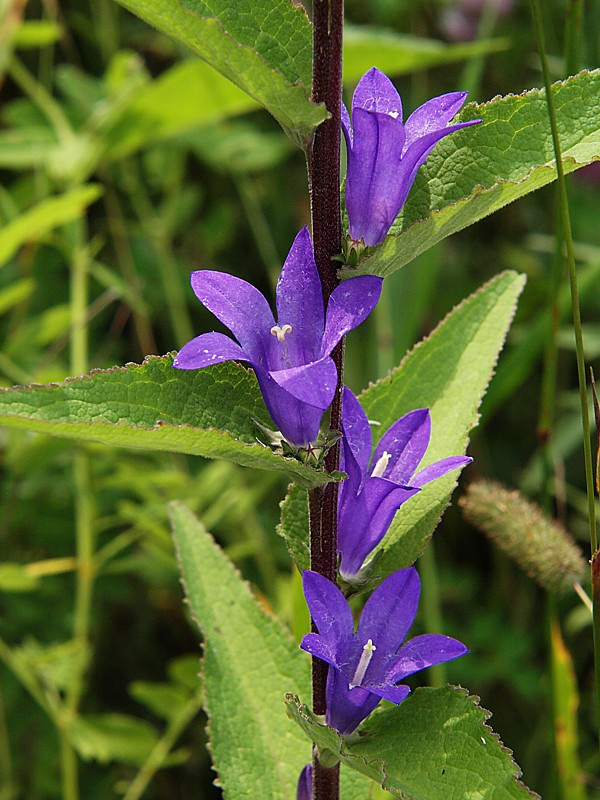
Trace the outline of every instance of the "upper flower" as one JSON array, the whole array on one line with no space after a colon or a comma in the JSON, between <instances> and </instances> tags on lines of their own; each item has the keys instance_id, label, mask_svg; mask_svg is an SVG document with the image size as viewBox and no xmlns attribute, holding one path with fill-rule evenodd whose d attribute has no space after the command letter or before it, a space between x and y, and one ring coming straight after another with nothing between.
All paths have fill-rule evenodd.
<instances>
[{"instance_id":1,"label":"upper flower","mask_svg":"<svg viewBox=\"0 0 600 800\"><path fill-rule=\"evenodd\" d=\"M303 573L304 594L318 633L305 634L300 647L329 664L326 692L326 722L344 735L350 734L373 711L382 697L399 705L411 691L407 685L396 685L404 678L418 671L465 654L468 650L461 642L446 636L434 634L420 635L401 645L416 615L420 591L418 572L412 567L392 573L377 587L365 605L355 634L352 612L343 594L332 582L315 572L307 571Z\"/></svg>"},{"instance_id":2,"label":"upper flower","mask_svg":"<svg viewBox=\"0 0 600 800\"><path fill-rule=\"evenodd\" d=\"M317 440L321 417L332 401L337 383L337 373L331 352L344 335L362 322L376 305L381 289L382 279L372 276L359 276L343 282L331 294L325 315L321 284L314 258L312 240L305 226L296 237L283 267L276 289L277 323L264 296L254 286L239 278L217 271L197 271L192 273L191 284L198 299L230 329L238 343L223 334L214 332L201 335L188 342L178 353L173 366L182 369L197 369L230 360L248 361L254 369L268 410L285 439L297 446L304 446Z\"/></svg>"},{"instance_id":3,"label":"upper flower","mask_svg":"<svg viewBox=\"0 0 600 800\"><path fill-rule=\"evenodd\" d=\"M368 420L358 400L346 386L343 395L342 418L343 437L340 467L349 477L340 484L338 499L338 550L341 556L340 573L345 580L353 581L359 573L365 559L384 537L397 510L425 484L471 461L467 456L453 456L435 462L415 473L428 447L431 435L431 420L428 408L411 411L395 422L381 438L371 460L372 436Z\"/></svg>"},{"instance_id":4,"label":"upper flower","mask_svg":"<svg viewBox=\"0 0 600 800\"><path fill-rule=\"evenodd\" d=\"M449 93L429 100L413 112L403 124L401 98L390 80L376 68L372 68L360 80L352 98L352 122L346 109L342 104L342 126L347 145L347 166L345 199L349 222L350 237L355 240L363 239L366 247L381 243L405 202L419 167L423 164L438 141L448 134L481 121L473 120L452 125L447 125L465 102L468 92Z\"/></svg>"}]
</instances>

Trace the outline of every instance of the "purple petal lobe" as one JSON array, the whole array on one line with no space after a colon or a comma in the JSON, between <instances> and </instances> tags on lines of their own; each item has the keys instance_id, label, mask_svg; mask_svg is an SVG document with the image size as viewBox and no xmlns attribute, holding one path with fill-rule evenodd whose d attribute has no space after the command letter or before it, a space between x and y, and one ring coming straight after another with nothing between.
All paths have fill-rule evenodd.
<instances>
[{"instance_id":1,"label":"purple petal lobe","mask_svg":"<svg viewBox=\"0 0 600 800\"><path fill-rule=\"evenodd\" d=\"M342 102L341 107L341 126L345 137L348 150L352 150L353 138L353 132L352 125L349 114L345 105Z\"/></svg>"},{"instance_id":2,"label":"purple petal lobe","mask_svg":"<svg viewBox=\"0 0 600 800\"><path fill-rule=\"evenodd\" d=\"M418 472L411 480L411 485L422 486L431 481L455 469L462 467L473 460L469 457L463 456L453 456L437 461Z\"/></svg>"},{"instance_id":3,"label":"purple petal lobe","mask_svg":"<svg viewBox=\"0 0 600 800\"><path fill-rule=\"evenodd\" d=\"M277 428L289 443L302 447L317 440L319 433L320 424L323 413L321 409L298 400L278 385L271 377L269 373L262 370L253 365L268 410Z\"/></svg>"},{"instance_id":4,"label":"purple petal lobe","mask_svg":"<svg viewBox=\"0 0 600 800\"><path fill-rule=\"evenodd\" d=\"M173 366L180 369L198 369L231 360L250 360L248 356L240 346L224 334L213 332L196 337L182 347L173 361Z\"/></svg>"},{"instance_id":5,"label":"purple petal lobe","mask_svg":"<svg viewBox=\"0 0 600 800\"><path fill-rule=\"evenodd\" d=\"M329 355L333 349L345 334L359 325L370 313L377 303L381 292L382 282L381 278L366 275L348 279L335 288L331 295L327 306L325 332L323 338L321 350L321 356Z\"/></svg>"},{"instance_id":6,"label":"purple petal lobe","mask_svg":"<svg viewBox=\"0 0 600 800\"><path fill-rule=\"evenodd\" d=\"M197 271L192 273L191 280L192 287L199 300L224 324L229 328L252 361L261 364L268 364L268 354L272 346L271 341L277 342L270 332L275 323L271 310L264 296L253 286L247 282L229 274L213 271Z\"/></svg>"},{"instance_id":7,"label":"purple petal lobe","mask_svg":"<svg viewBox=\"0 0 600 800\"><path fill-rule=\"evenodd\" d=\"M293 366L315 360L319 357L319 353L324 327L324 307L321 284L314 258L312 241L308 230L305 226L297 235L287 257L278 281L276 295L278 322L280 326L288 325L292 326L292 333L286 337L290 363Z\"/></svg>"},{"instance_id":8,"label":"purple petal lobe","mask_svg":"<svg viewBox=\"0 0 600 800\"><path fill-rule=\"evenodd\" d=\"M342 425L344 436L362 472L366 473L370 460L372 445L372 436L367 417L359 401L349 388L344 386L342 404Z\"/></svg>"},{"instance_id":9,"label":"purple petal lobe","mask_svg":"<svg viewBox=\"0 0 600 800\"><path fill-rule=\"evenodd\" d=\"M348 681L340 671L330 666L328 673L326 692L326 698L327 704L326 723L337 730L343 735L350 735L358 726L374 709L378 705L380 697L360 687L350 689Z\"/></svg>"},{"instance_id":10,"label":"purple petal lobe","mask_svg":"<svg viewBox=\"0 0 600 800\"><path fill-rule=\"evenodd\" d=\"M312 764L307 764L302 770L300 774L297 786L296 800L311 800L312 796Z\"/></svg>"},{"instance_id":11,"label":"purple petal lobe","mask_svg":"<svg viewBox=\"0 0 600 800\"><path fill-rule=\"evenodd\" d=\"M365 73L359 82L355 90L352 103L353 116L356 108L390 115L402 122L402 105L400 96L390 79L381 71L374 67Z\"/></svg>"},{"instance_id":12,"label":"purple petal lobe","mask_svg":"<svg viewBox=\"0 0 600 800\"><path fill-rule=\"evenodd\" d=\"M269 372L272 379L283 389L297 399L324 411L331 404L337 385L337 370L334 362L331 357L327 356L317 361L288 369Z\"/></svg>"},{"instance_id":13,"label":"purple petal lobe","mask_svg":"<svg viewBox=\"0 0 600 800\"><path fill-rule=\"evenodd\" d=\"M348 160L346 179L345 200L350 224L349 228L351 237L356 239L363 238L366 245L371 246L380 243L400 210L396 202L397 187L401 165L400 159L405 139L404 128L400 121L389 115L374 113L358 108L353 111L353 124L354 136L351 156Z\"/></svg>"},{"instance_id":14,"label":"purple petal lobe","mask_svg":"<svg viewBox=\"0 0 600 800\"><path fill-rule=\"evenodd\" d=\"M390 574L375 590L365 605L356 634L358 640L366 642L370 637L382 654L396 651L404 639L416 615L420 592L420 582L417 570L412 567Z\"/></svg>"},{"instance_id":15,"label":"purple petal lobe","mask_svg":"<svg viewBox=\"0 0 600 800\"><path fill-rule=\"evenodd\" d=\"M442 663L459 657L469 652L467 647L457 640L447 636L435 634L425 634L414 638L403 645L393 662L388 672L387 680L394 683L416 672L436 664Z\"/></svg>"},{"instance_id":16,"label":"purple petal lobe","mask_svg":"<svg viewBox=\"0 0 600 800\"><path fill-rule=\"evenodd\" d=\"M434 131L441 131L462 107L467 98L468 92L455 92L432 98L418 108L410 115L405 124L406 134L405 149L418 138Z\"/></svg>"},{"instance_id":17,"label":"purple petal lobe","mask_svg":"<svg viewBox=\"0 0 600 800\"><path fill-rule=\"evenodd\" d=\"M349 641L353 634L353 620L350 608L344 596L337 586L320 574L310 571L303 571L303 584L305 597L313 620L321 637L331 644L331 648L337 652L337 647Z\"/></svg>"},{"instance_id":18,"label":"purple petal lobe","mask_svg":"<svg viewBox=\"0 0 600 800\"><path fill-rule=\"evenodd\" d=\"M410 687L403 685L389 685L385 684L380 686L372 685L369 686L369 691L378 696L398 705L407 697L410 692Z\"/></svg>"},{"instance_id":19,"label":"purple petal lobe","mask_svg":"<svg viewBox=\"0 0 600 800\"><path fill-rule=\"evenodd\" d=\"M336 651L330 645L332 644L319 634L311 633L305 635L302 640L300 647L307 652L332 665L338 666Z\"/></svg>"},{"instance_id":20,"label":"purple petal lobe","mask_svg":"<svg viewBox=\"0 0 600 800\"><path fill-rule=\"evenodd\" d=\"M405 415L395 422L382 437L375 450L373 457L373 467L377 464L385 452L391 456L383 476L398 483L413 485L411 479L426 451L429 444L431 433L431 421L428 409L418 409Z\"/></svg>"}]
</instances>

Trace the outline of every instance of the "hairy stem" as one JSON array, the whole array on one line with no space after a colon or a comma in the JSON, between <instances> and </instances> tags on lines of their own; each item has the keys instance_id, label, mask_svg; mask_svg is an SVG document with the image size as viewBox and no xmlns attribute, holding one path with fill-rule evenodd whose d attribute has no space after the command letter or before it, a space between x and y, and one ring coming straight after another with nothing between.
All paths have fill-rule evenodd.
<instances>
[{"instance_id":1,"label":"hairy stem","mask_svg":"<svg viewBox=\"0 0 600 800\"><path fill-rule=\"evenodd\" d=\"M327 302L338 281L336 268L332 258L341 251L340 166L340 119L342 72L343 0L315 0L313 7L313 102L324 103L331 116L320 125L308 150L308 168L314 250L325 302ZM311 568L335 582L337 570L337 485L332 483L309 494ZM327 769L321 766L315 754L313 769L313 800L336 800L339 796L339 768ZM324 662L313 658L313 707L316 714L324 714L326 710L325 692L327 668ZM338 386L331 410L331 428L341 430L341 395L344 347L342 342L332 353L338 372ZM331 472L339 468L340 447L338 442L327 454L324 468Z\"/></svg>"}]
</instances>

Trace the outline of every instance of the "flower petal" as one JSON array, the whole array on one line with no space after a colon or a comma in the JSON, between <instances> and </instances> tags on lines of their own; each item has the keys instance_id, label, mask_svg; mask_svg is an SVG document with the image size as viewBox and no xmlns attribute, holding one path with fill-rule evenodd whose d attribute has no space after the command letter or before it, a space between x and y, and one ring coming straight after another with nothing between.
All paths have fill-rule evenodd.
<instances>
[{"instance_id":1,"label":"flower petal","mask_svg":"<svg viewBox=\"0 0 600 800\"><path fill-rule=\"evenodd\" d=\"M453 456L438 461L431 464L420 471L411 479L411 485L418 486L422 486L429 482L438 478L455 469L462 467L473 460L466 456Z\"/></svg>"},{"instance_id":2,"label":"flower petal","mask_svg":"<svg viewBox=\"0 0 600 800\"><path fill-rule=\"evenodd\" d=\"M407 119L405 125L406 140L405 145L406 150L416 139L434 131L442 131L450 121L463 106L469 92L455 92L446 94L430 99L415 110Z\"/></svg>"},{"instance_id":3,"label":"flower petal","mask_svg":"<svg viewBox=\"0 0 600 800\"><path fill-rule=\"evenodd\" d=\"M296 793L296 800L311 800L312 796L312 764L309 763L305 765L300 774L298 781Z\"/></svg>"},{"instance_id":4,"label":"flower petal","mask_svg":"<svg viewBox=\"0 0 600 800\"><path fill-rule=\"evenodd\" d=\"M302 447L317 441L323 410L312 405L298 400L288 392L283 389L274 381L269 373L254 366L264 400L268 410L278 429L287 441L297 446Z\"/></svg>"},{"instance_id":5,"label":"flower petal","mask_svg":"<svg viewBox=\"0 0 600 800\"><path fill-rule=\"evenodd\" d=\"M324 411L332 402L337 385L337 369L332 358L328 355L319 360L288 369L284 369L270 372L270 376L279 386L298 400L311 405Z\"/></svg>"},{"instance_id":6,"label":"flower petal","mask_svg":"<svg viewBox=\"0 0 600 800\"><path fill-rule=\"evenodd\" d=\"M352 639L353 631L353 619L351 610L344 596L338 587L326 578L318 573L307 570L303 572L303 585L306 601L310 611L312 619L320 635L330 646L331 651L337 653Z\"/></svg>"},{"instance_id":7,"label":"flower petal","mask_svg":"<svg viewBox=\"0 0 600 800\"><path fill-rule=\"evenodd\" d=\"M403 685L391 685L385 684L380 686L373 685L364 686L368 691L397 705L399 705L407 697L410 692L410 687Z\"/></svg>"},{"instance_id":8,"label":"flower petal","mask_svg":"<svg viewBox=\"0 0 600 800\"><path fill-rule=\"evenodd\" d=\"M420 591L420 582L418 574L414 567L396 571L386 578L375 590L364 607L356 635L357 640L366 642L370 638L378 649L373 658L371 667L376 667L376 660L387 660L388 653L394 653L400 646L413 622L418 606ZM378 671L371 669L370 674Z\"/></svg>"},{"instance_id":9,"label":"flower petal","mask_svg":"<svg viewBox=\"0 0 600 800\"><path fill-rule=\"evenodd\" d=\"M399 179L405 172L401 167L401 154L405 139L403 126L400 120L388 115L357 108L353 110L353 127L354 133L352 150L348 158L346 178L345 200L349 221L350 236L355 239L363 238L366 246L372 246L380 243L400 210L397 199Z\"/></svg>"},{"instance_id":10,"label":"flower petal","mask_svg":"<svg viewBox=\"0 0 600 800\"><path fill-rule=\"evenodd\" d=\"M447 636L436 634L425 634L413 638L401 647L399 653L390 666L387 678L391 683L395 683L416 672L434 665L454 659L470 651L462 642Z\"/></svg>"},{"instance_id":11,"label":"flower petal","mask_svg":"<svg viewBox=\"0 0 600 800\"><path fill-rule=\"evenodd\" d=\"M358 726L374 709L378 705L380 697L361 687L349 688L349 682L342 672L330 666L328 673L326 692L326 723L343 735L350 735Z\"/></svg>"},{"instance_id":12,"label":"flower petal","mask_svg":"<svg viewBox=\"0 0 600 800\"><path fill-rule=\"evenodd\" d=\"M338 660L335 648L335 643L328 640L319 634L313 633L309 633L304 636L301 642L300 647L310 654L333 666L338 666Z\"/></svg>"},{"instance_id":13,"label":"flower petal","mask_svg":"<svg viewBox=\"0 0 600 800\"><path fill-rule=\"evenodd\" d=\"M431 421L428 409L418 409L408 413L395 422L381 438L375 449L372 464L376 465L386 451L391 457L382 476L399 484L409 484L413 486L412 477L424 455L429 444L431 433Z\"/></svg>"},{"instance_id":14,"label":"flower petal","mask_svg":"<svg viewBox=\"0 0 600 800\"><path fill-rule=\"evenodd\" d=\"M277 284L276 295L278 322L280 326L291 325L292 331L285 338L290 361L293 366L317 360L324 329L324 305L321 284L314 257L312 241L307 227L304 227L297 235L291 247L283 267Z\"/></svg>"},{"instance_id":15,"label":"flower petal","mask_svg":"<svg viewBox=\"0 0 600 800\"><path fill-rule=\"evenodd\" d=\"M269 362L269 356L272 346L271 342L278 344L270 332L275 323L274 317L266 300L260 291L246 281L226 273L208 270L202 270L191 273L191 285L198 299L224 324L229 328L247 354L250 360L266 367Z\"/></svg>"},{"instance_id":16,"label":"flower petal","mask_svg":"<svg viewBox=\"0 0 600 800\"><path fill-rule=\"evenodd\" d=\"M382 286L382 279L374 276L366 275L346 280L335 288L329 299L327 307L325 329L321 349L321 358L329 354L346 333L355 328L369 315L379 300Z\"/></svg>"},{"instance_id":17,"label":"flower petal","mask_svg":"<svg viewBox=\"0 0 600 800\"><path fill-rule=\"evenodd\" d=\"M353 130L352 125L348 111L344 103L341 103L341 125L346 141L347 149L351 151L353 144Z\"/></svg>"},{"instance_id":18,"label":"flower petal","mask_svg":"<svg viewBox=\"0 0 600 800\"><path fill-rule=\"evenodd\" d=\"M390 115L402 121L402 104L400 96L390 79L381 71L373 67L362 76L354 92L352 104L352 114L358 108Z\"/></svg>"},{"instance_id":19,"label":"flower petal","mask_svg":"<svg viewBox=\"0 0 600 800\"><path fill-rule=\"evenodd\" d=\"M411 497L418 492L418 488L399 486L394 482L379 478L370 478L365 484L358 496L347 493L340 504L338 515L338 550L341 554L340 573L345 580L352 581L360 570L366 558L384 537L398 508Z\"/></svg>"},{"instance_id":20,"label":"flower petal","mask_svg":"<svg viewBox=\"0 0 600 800\"><path fill-rule=\"evenodd\" d=\"M366 415L359 401L349 388L344 387L342 398L342 426L344 438L351 450L362 473L367 473L372 447L372 436L370 426Z\"/></svg>"},{"instance_id":21,"label":"flower petal","mask_svg":"<svg viewBox=\"0 0 600 800\"><path fill-rule=\"evenodd\" d=\"M239 360L250 361L249 357L241 347L231 339L223 334L216 332L211 332L196 337L182 347L173 361L173 367L180 369L198 369L231 360Z\"/></svg>"},{"instance_id":22,"label":"flower petal","mask_svg":"<svg viewBox=\"0 0 600 800\"><path fill-rule=\"evenodd\" d=\"M432 150L439 141L446 136L454 132L481 122L480 118L448 126L439 130L435 130L415 139L405 150L402 156L402 179L410 188L415 179L416 173L419 167L424 164Z\"/></svg>"}]
</instances>

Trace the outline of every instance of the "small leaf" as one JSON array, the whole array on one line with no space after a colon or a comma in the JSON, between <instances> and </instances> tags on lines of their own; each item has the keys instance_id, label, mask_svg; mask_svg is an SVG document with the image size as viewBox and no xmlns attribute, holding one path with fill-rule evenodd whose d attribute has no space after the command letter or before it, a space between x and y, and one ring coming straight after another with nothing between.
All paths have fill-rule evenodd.
<instances>
[{"instance_id":1,"label":"small leaf","mask_svg":"<svg viewBox=\"0 0 600 800\"><path fill-rule=\"evenodd\" d=\"M172 67L152 82L140 88L131 101L105 133L107 150L102 157L111 160L121 158L143 147L174 135L239 114L244 113L257 107L257 103L230 82L219 75L207 64L197 59L190 58Z\"/></svg>"},{"instance_id":2,"label":"small leaf","mask_svg":"<svg viewBox=\"0 0 600 800\"><path fill-rule=\"evenodd\" d=\"M94 185L86 185L72 190L62 195L48 198L22 213L15 219L5 224L0 232L0 267L9 261L23 244L27 242L38 241L50 231L80 217L88 205L94 202L101 195L101 187Z\"/></svg>"},{"instance_id":3,"label":"small leaf","mask_svg":"<svg viewBox=\"0 0 600 800\"><path fill-rule=\"evenodd\" d=\"M157 716L168 721L177 716L188 701L190 696L189 692L183 687L172 684L146 681L136 681L129 685L129 692L133 698Z\"/></svg>"},{"instance_id":4,"label":"small leaf","mask_svg":"<svg viewBox=\"0 0 600 800\"><path fill-rule=\"evenodd\" d=\"M365 26L356 26L346 25L344 31L344 44L343 75L344 83L356 83L365 72L375 65L390 77L394 77L440 65L468 59L508 49L511 45L510 39L502 38L455 43L448 43L416 36L399 34L389 30Z\"/></svg>"},{"instance_id":5,"label":"small leaf","mask_svg":"<svg viewBox=\"0 0 600 800\"><path fill-rule=\"evenodd\" d=\"M478 698L469 696L465 690L448 686L443 688L419 688L399 706L375 712L360 729L362 736L349 744L335 731L322 723L296 698L288 697L288 709L291 716L318 746L340 754L343 763L378 782L393 794L414 800L463 800L467 798L486 800L522 800L538 796L519 781L521 773L510 752L486 724L491 714L478 705Z\"/></svg>"},{"instance_id":6,"label":"small leaf","mask_svg":"<svg viewBox=\"0 0 600 800\"><path fill-rule=\"evenodd\" d=\"M327 117L326 109L310 102L312 51L311 25L302 6L285 0L243 0L233 5L226 0L118 0L122 5L164 33L182 43L262 105L276 118L293 141L304 147L315 127Z\"/></svg>"},{"instance_id":7,"label":"small leaf","mask_svg":"<svg viewBox=\"0 0 600 800\"><path fill-rule=\"evenodd\" d=\"M456 118L457 122L482 117L483 123L455 133L439 142L420 171L404 208L384 242L351 273L389 275L444 238L474 223L504 206L556 179L555 159L544 90L534 89L517 96L499 97L480 105L468 104ZM600 90L600 70L586 71L553 85L558 127L562 148L564 169L567 173L600 159L600 106L597 101Z\"/></svg>"},{"instance_id":8,"label":"small leaf","mask_svg":"<svg viewBox=\"0 0 600 800\"><path fill-rule=\"evenodd\" d=\"M84 760L94 760L104 763L112 761L141 766L146 760L158 740L158 733L149 723L131 716L115 713L99 714L76 717L68 728L67 732L70 742Z\"/></svg>"},{"instance_id":9,"label":"small leaf","mask_svg":"<svg viewBox=\"0 0 600 800\"><path fill-rule=\"evenodd\" d=\"M242 465L278 471L309 488L327 482L333 478L290 457L284 457L256 441L261 434L257 423L268 428L274 427L266 411L253 371L231 362L189 372L172 368L172 357L150 356L140 365L131 364L107 370L94 370L90 375L68 379L62 384L37 385L0 390L0 425L57 436L139 449L169 451L229 460Z\"/></svg>"},{"instance_id":10,"label":"small leaf","mask_svg":"<svg viewBox=\"0 0 600 800\"><path fill-rule=\"evenodd\" d=\"M210 719L210 745L214 763L226 796L238 800L294 800L299 772L310 759L310 746L286 717L284 701L285 693L290 691L305 694L310 691L310 662L279 624L262 609L225 555L191 512L182 503L171 503L170 511L174 537L186 592L193 616L204 638L204 655L202 673L206 709Z\"/></svg>"},{"instance_id":11,"label":"small leaf","mask_svg":"<svg viewBox=\"0 0 600 800\"><path fill-rule=\"evenodd\" d=\"M504 272L497 276L454 309L427 338L420 342L388 376L372 385L359 397L369 419L381 423L372 429L375 441L402 415L417 408L430 408L432 422L432 438L421 468L439 459L464 453L468 442L468 433L478 422L478 408L492 375L514 313L518 297L524 285L524 277L512 272ZM453 472L426 485L400 509L378 550L382 554L376 565L376 574L382 578L396 570L413 564L439 521L457 481L457 472ZM279 533L285 537L289 548L300 570L308 568L308 517L305 492L294 485L283 503Z\"/></svg>"}]
</instances>

